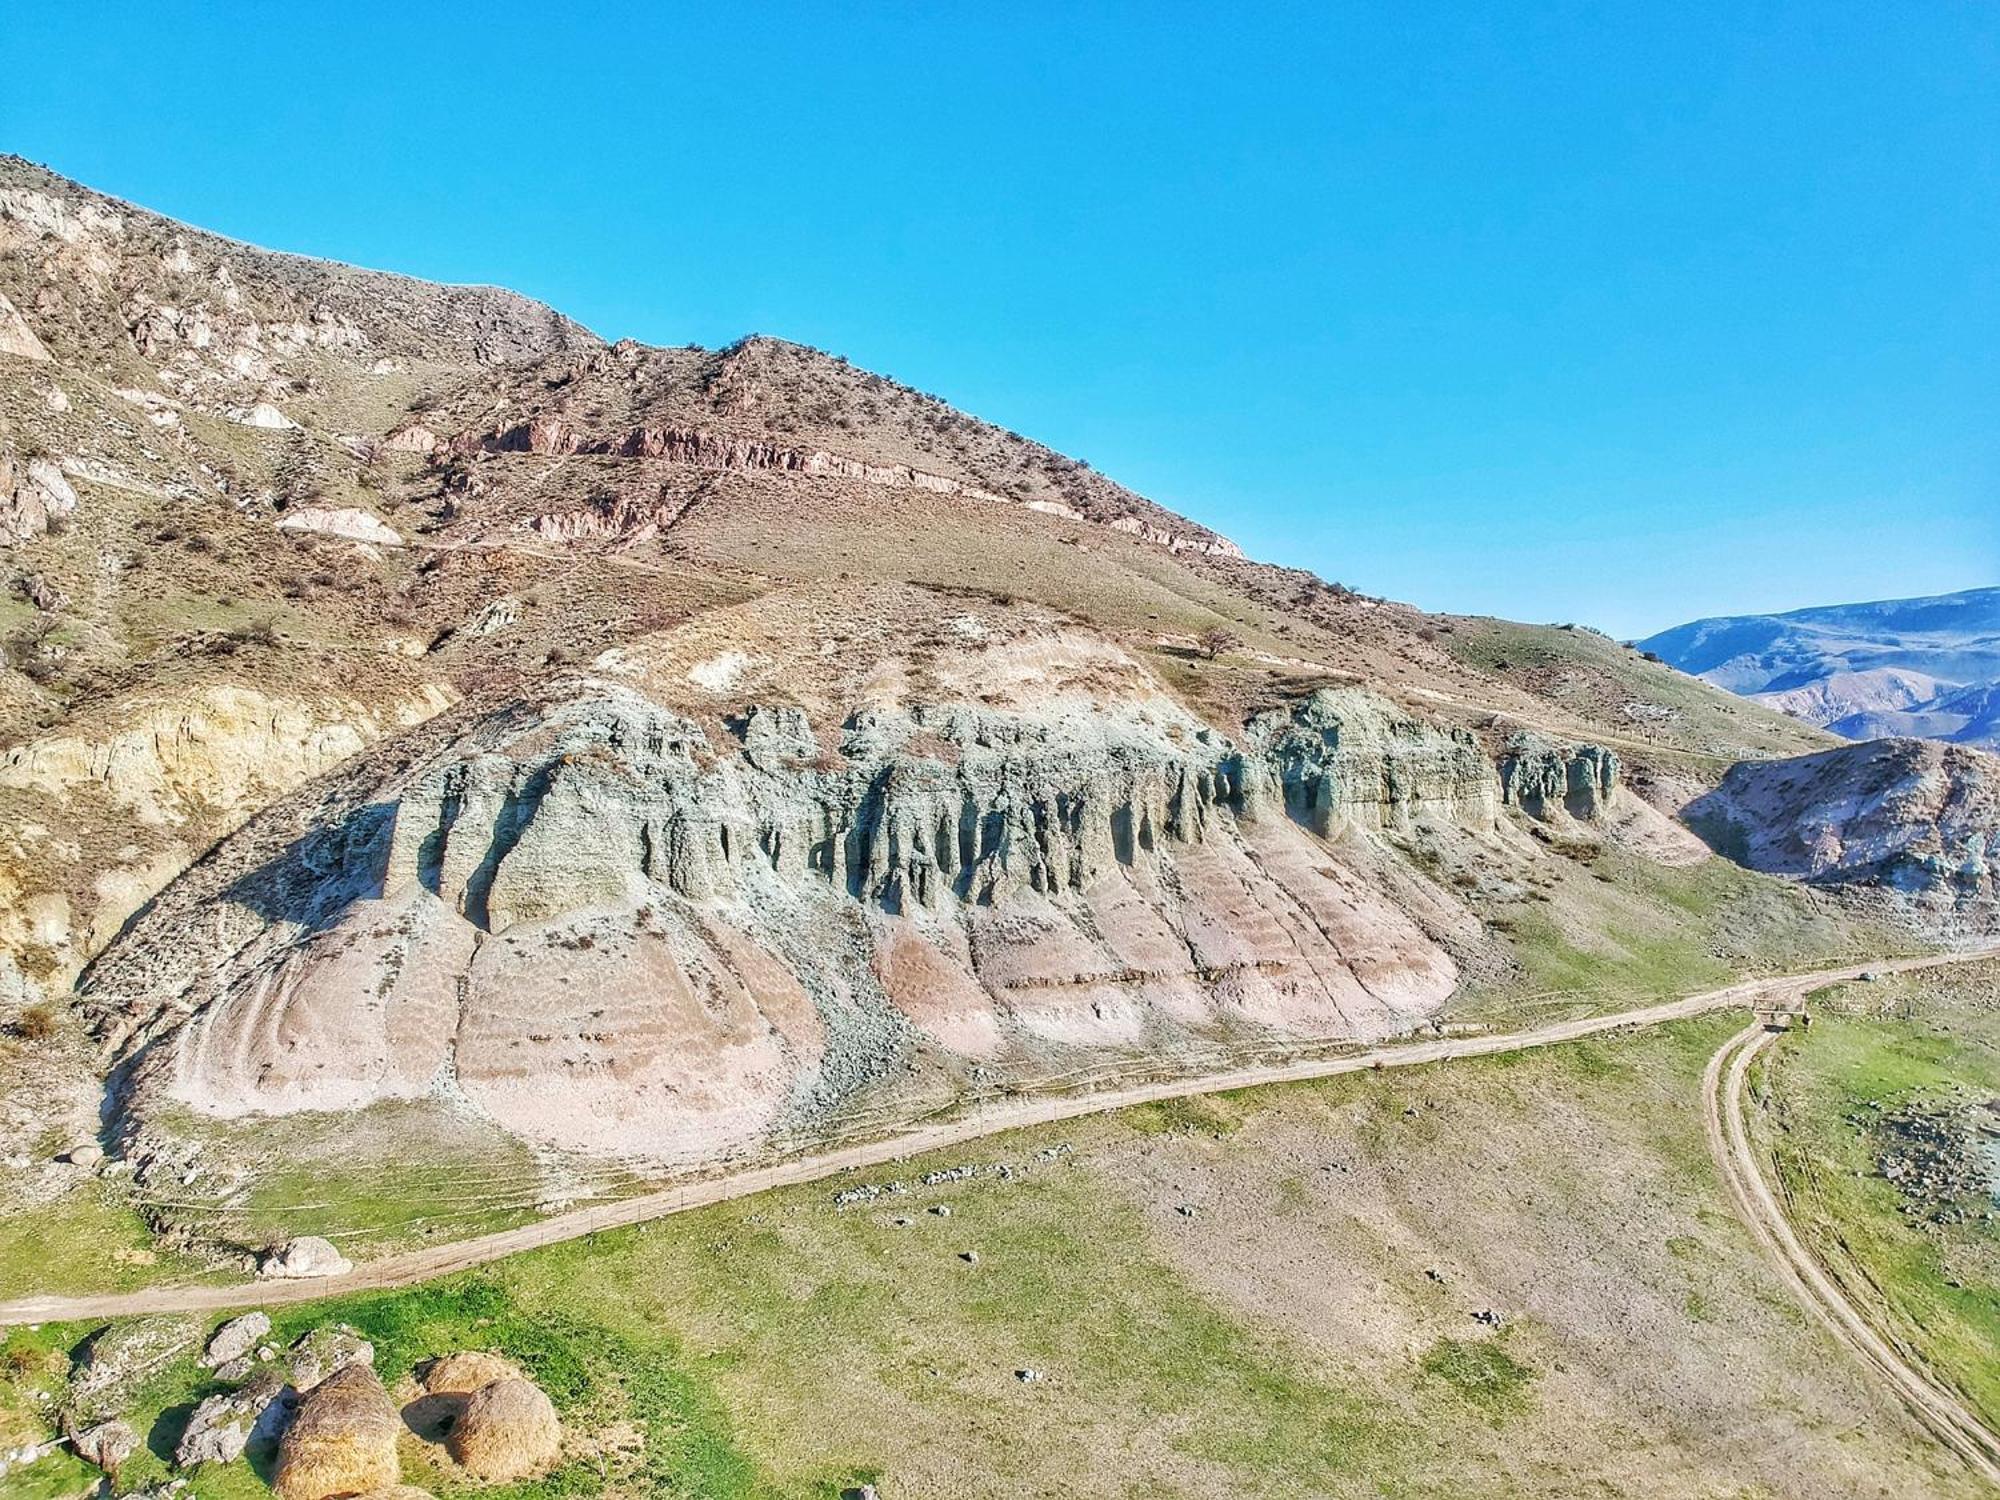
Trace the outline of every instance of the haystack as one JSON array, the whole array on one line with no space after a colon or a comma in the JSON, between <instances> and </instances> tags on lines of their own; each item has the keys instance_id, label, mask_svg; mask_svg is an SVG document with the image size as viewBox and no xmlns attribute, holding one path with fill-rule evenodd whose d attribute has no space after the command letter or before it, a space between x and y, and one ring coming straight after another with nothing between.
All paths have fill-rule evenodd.
<instances>
[{"instance_id":1,"label":"haystack","mask_svg":"<svg viewBox=\"0 0 2000 1500\"><path fill-rule=\"evenodd\" d=\"M369 1490L355 1497L354 1500L434 1500L430 1493L414 1486L403 1484L396 1484L391 1486Z\"/></svg>"},{"instance_id":2,"label":"haystack","mask_svg":"<svg viewBox=\"0 0 2000 1500\"><path fill-rule=\"evenodd\" d=\"M434 1396L453 1395L469 1395L498 1380L524 1380L523 1372L511 1362L495 1354L474 1351L448 1354L433 1360L423 1373L422 1382L426 1394Z\"/></svg>"},{"instance_id":3,"label":"haystack","mask_svg":"<svg viewBox=\"0 0 2000 1500\"><path fill-rule=\"evenodd\" d=\"M490 1382L466 1398L464 1408L450 1428L446 1444L453 1458L474 1476L487 1481L512 1480L547 1471L560 1455L561 1429L552 1403L540 1389L525 1379L513 1378Z\"/></svg>"},{"instance_id":4,"label":"haystack","mask_svg":"<svg viewBox=\"0 0 2000 1500\"><path fill-rule=\"evenodd\" d=\"M402 1424L382 1384L371 1368L356 1364L342 1368L327 1377L303 1398L280 1446L274 1487L281 1500L329 1500L396 1486L401 1474L395 1445Z\"/></svg>"}]
</instances>

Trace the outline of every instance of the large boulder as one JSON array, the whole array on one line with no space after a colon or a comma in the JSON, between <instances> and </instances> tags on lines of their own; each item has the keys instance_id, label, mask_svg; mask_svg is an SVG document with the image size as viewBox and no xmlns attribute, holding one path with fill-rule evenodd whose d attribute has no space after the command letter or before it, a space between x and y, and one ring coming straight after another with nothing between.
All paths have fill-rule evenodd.
<instances>
[{"instance_id":1,"label":"large boulder","mask_svg":"<svg viewBox=\"0 0 2000 1500\"><path fill-rule=\"evenodd\" d=\"M269 1279L300 1279L343 1275L353 1269L352 1264L326 1239L316 1236L300 1236L287 1241L266 1253L259 1264L258 1276Z\"/></svg>"},{"instance_id":2,"label":"large boulder","mask_svg":"<svg viewBox=\"0 0 2000 1500\"><path fill-rule=\"evenodd\" d=\"M17 309L4 294L0 294L0 353L35 362L48 362L52 357Z\"/></svg>"},{"instance_id":3,"label":"large boulder","mask_svg":"<svg viewBox=\"0 0 2000 1500\"><path fill-rule=\"evenodd\" d=\"M44 458L18 459L0 455L0 546L28 542L72 515L78 507L78 496L56 463Z\"/></svg>"},{"instance_id":4,"label":"large boulder","mask_svg":"<svg viewBox=\"0 0 2000 1500\"><path fill-rule=\"evenodd\" d=\"M286 512L276 525L280 531L297 534L314 534L380 545L401 546L403 538L395 530L368 512L354 508L305 507Z\"/></svg>"},{"instance_id":5,"label":"large boulder","mask_svg":"<svg viewBox=\"0 0 2000 1500\"><path fill-rule=\"evenodd\" d=\"M275 1373L267 1370L238 1391L215 1394L203 1400L192 1414L175 1451L175 1462L182 1467L235 1461L254 1438L274 1438L297 1401L296 1392Z\"/></svg>"},{"instance_id":6,"label":"large boulder","mask_svg":"<svg viewBox=\"0 0 2000 1500\"><path fill-rule=\"evenodd\" d=\"M114 1418L85 1428L70 1435L72 1446L79 1457L114 1476L119 1468L139 1447L139 1435L126 1420Z\"/></svg>"}]
</instances>

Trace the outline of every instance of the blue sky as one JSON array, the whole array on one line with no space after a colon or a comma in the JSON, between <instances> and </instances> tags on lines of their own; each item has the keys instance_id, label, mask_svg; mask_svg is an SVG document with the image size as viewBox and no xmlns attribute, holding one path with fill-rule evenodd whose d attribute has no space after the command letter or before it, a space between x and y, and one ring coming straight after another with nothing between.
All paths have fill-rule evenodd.
<instances>
[{"instance_id":1,"label":"blue sky","mask_svg":"<svg viewBox=\"0 0 2000 1500\"><path fill-rule=\"evenodd\" d=\"M11 14L0 144L109 192L242 239L448 280L500 282L549 301L608 336L717 345L754 330L821 345L1050 443L1277 560L1423 605L1642 633L1698 615L1937 591L2000 580L2000 8L1971 3L1636 6L647 6L354 4L337 7L19 5Z\"/></svg>"}]
</instances>

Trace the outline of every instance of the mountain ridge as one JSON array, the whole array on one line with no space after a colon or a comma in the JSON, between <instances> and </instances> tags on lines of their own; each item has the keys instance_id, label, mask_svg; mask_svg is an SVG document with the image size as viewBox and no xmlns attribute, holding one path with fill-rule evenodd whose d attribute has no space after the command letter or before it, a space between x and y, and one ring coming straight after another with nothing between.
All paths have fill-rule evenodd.
<instances>
[{"instance_id":1,"label":"mountain ridge","mask_svg":"<svg viewBox=\"0 0 2000 1500\"><path fill-rule=\"evenodd\" d=\"M1712 617L1664 630L1637 643L1673 666L1853 740L1897 734L1991 746L2000 745L2000 728L1981 694L2000 682L2000 587L1982 587L1941 595L1806 608L1774 614Z\"/></svg>"}]
</instances>

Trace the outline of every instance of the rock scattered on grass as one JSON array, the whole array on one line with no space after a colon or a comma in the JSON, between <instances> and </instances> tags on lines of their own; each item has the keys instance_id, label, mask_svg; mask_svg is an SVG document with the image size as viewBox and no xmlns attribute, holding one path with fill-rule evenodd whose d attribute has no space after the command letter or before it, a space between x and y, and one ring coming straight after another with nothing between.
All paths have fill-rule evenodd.
<instances>
[{"instance_id":1,"label":"rock scattered on grass","mask_svg":"<svg viewBox=\"0 0 2000 1500\"><path fill-rule=\"evenodd\" d=\"M71 1441L74 1451L85 1461L114 1476L119 1468L139 1447L139 1435L127 1421L115 1418L94 1425L72 1434Z\"/></svg>"},{"instance_id":2,"label":"rock scattered on grass","mask_svg":"<svg viewBox=\"0 0 2000 1500\"><path fill-rule=\"evenodd\" d=\"M266 1313L255 1311L226 1321L216 1329L205 1350L203 1363L212 1368L224 1366L248 1354L271 1329L271 1321Z\"/></svg>"}]
</instances>

